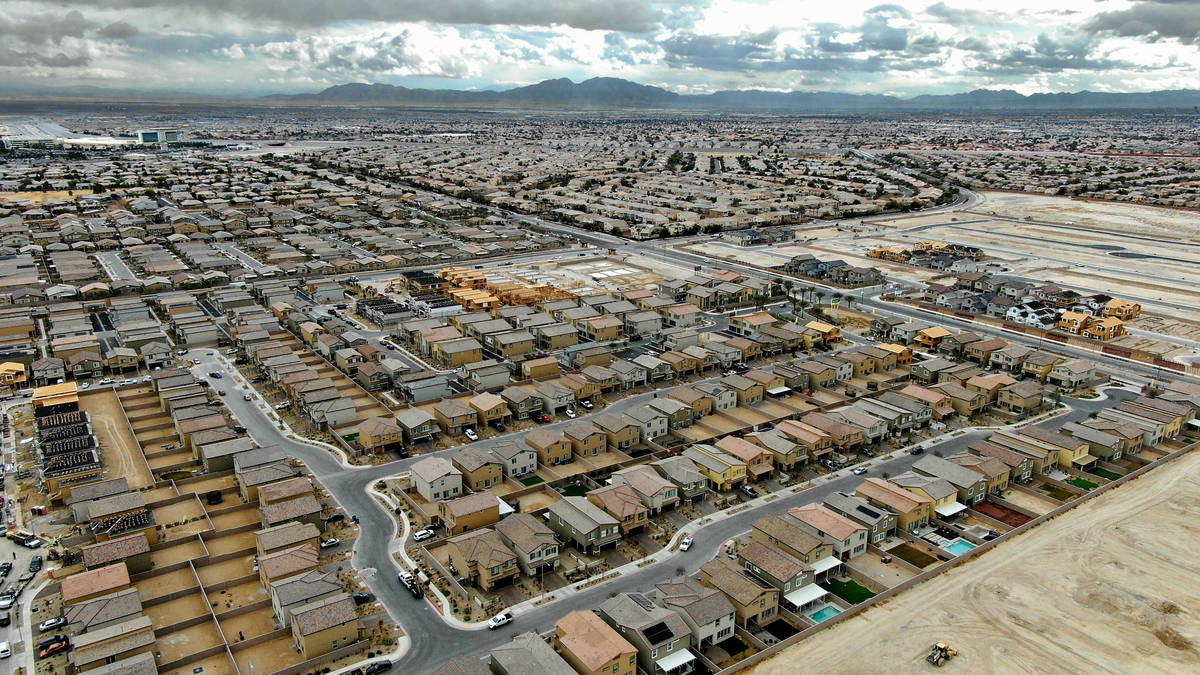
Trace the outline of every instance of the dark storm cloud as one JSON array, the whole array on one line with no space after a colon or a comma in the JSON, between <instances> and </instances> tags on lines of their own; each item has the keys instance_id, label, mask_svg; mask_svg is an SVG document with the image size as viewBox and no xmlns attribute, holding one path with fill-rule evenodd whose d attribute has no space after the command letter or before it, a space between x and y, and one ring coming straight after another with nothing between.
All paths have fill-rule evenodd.
<instances>
[{"instance_id":1,"label":"dark storm cloud","mask_svg":"<svg viewBox=\"0 0 1200 675\"><path fill-rule=\"evenodd\" d=\"M1004 22L1004 18L1002 14L969 9L962 9L950 7L944 2L939 2L926 8L926 13L939 19L944 23L957 26L983 26L998 25Z\"/></svg>"},{"instance_id":2,"label":"dark storm cloud","mask_svg":"<svg viewBox=\"0 0 1200 675\"><path fill-rule=\"evenodd\" d=\"M13 19L0 15L0 38L7 40L14 40L33 45L42 45L47 43L60 44L65 37L82 38L86 32L96 25L89 21L77 10L73 10L61 16L46 14Z\"/></svg>"},{"instance_id":3,"label":"dark storm cloud","mask_svg":"<svg viewBox=\"0 0 1200 675\"><path fill-rule=\"evenodd\" d=\"M97 32L100 36L114 40L127 40L136 36L139 34L139 30L135 27L124 21L118 21L109 24Z\"/></svg>"},{"instance_id":4,"label":"dark storm cloud","mask_svg":"<svg viewBox=\"0 0 1200 675\"><path fill-rule=\"evenodd\" d=\"M0 44L0 68L28 68L32 67L71 68L86 66L90 63L90 58L86 53L70 56L60 52L53 54L47 54L36 51L30 51L16 50Z\"/></svg>"},{"instance_id":5,"label":"dark storm cloud","mask_svg":"<svg viewBox=\"0 0 1200 675\"><path fill-rule=\"evenodd\" d=\"M1084 24L1084 29L1093 33L1102 33L1125 37L1136 37L1152 41L1175 39L1186 45L1200 45L1200 0L1153 0L1139 3L1127 9L1100 13Z\"/></svg>"},{"instance_id":6,"label":"dark storm cloud","mask_svg":"<svg viewBox=\"0 0 1200 675\"><path fill-rule=\"evenodd\" d=\"M347 21L426 22L460 25L565 25L577 28L643 32L653 30L664 24L664 3L651 3L633 0L413 0L55 0L60 4L123 10L135 10L157 7L185 14L199 12L217 16L231 16L250 21L260 21L296 28L314 28Z\"/></svg>"},{"instance_id":7,"label":"dark storm cloud","mask_svg":"<svg viewBox=\"0 0 1200 675\"><path fill-rule=\"evenodd\" d=\"M1071 70L1101 71L1134 66L1128 62L1093 57L1096 41L1089 35L1069 35L1055 38L1043 32L1033 43L1015 47L999 53L984 56L985 64L977 70L984 72L1001 72L1007 74L1033 74L1045 72L1059 72Z\"/></svg>"}]
</instances>

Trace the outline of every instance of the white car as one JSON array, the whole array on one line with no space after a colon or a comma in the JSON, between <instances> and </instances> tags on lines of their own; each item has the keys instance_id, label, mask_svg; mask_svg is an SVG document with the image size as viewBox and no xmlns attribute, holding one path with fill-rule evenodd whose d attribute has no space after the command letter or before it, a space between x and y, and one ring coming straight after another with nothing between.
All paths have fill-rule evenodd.
<instances>
[{"instance_id":1,"label":"white car","mask_svg":"<svg viewBox=\"0 0 1200 675\"><path fill-rule=\"evenodd\" d=\"M570 408L564 410L565 416L572 419L576 418L576 414L574 410Z\"/></svg>"},{"instance_id":2,"label":"white car","mask_svg":"<svg viewBox=\"0 0 1200 675\"><path fill-rule=\"evenodd\" d=\"M428 540L434 536L434 532L431 530L421 529L413 534L413 540L417 542Z\"/></svg>"},{"instance_id":3,"label":"white car","mask_svg":"<svg viewBox=\"0 0 1200 675\"><path fill-rule=\"evenodd\" d=\"M127 386L131 385L136 384L136 381L132 379L124 379L120 381L119 386Z\"/></svg>"},{"instance_id":4,"label":"white car","mask_svg":"<svg viewBox=\"0 0 1200 675\"><path fill-rule=\"evenodd\" d=\"M114 380L111 378L103 378L105 379L101 379L98 383L100 385L109 385L114 383Z\"/></svg>"},{"instance_id":5,"label":"white car","mask_svg":"<svg viewBox=\"0 0 1200 675\"><path fill-rule=\"evenodd\" d=\"M284 401L274 406L274 410L284 410L291 407L291 401Z\"/></svg>"},{"instance_id":6,"label":"white car","mask_svg":"<svg viewBox=\"0 0 1200 675\"><path fill-rule=\"evenodd\" d=\"M479 437L478 433L473 429L466 429L463 434L471 441L478 441Z\"/></svg>"},{"instance_id":7,"label":"white car","mask_svg":"<svg viewBox=\"0 0 1200 675\"><path fill-rule=\"evenodd\" d=\"M855 475L863 475L868 473L868 467L858 467L851 472Z\"/></svg>"},{"instance_id":8,"label":"white car","mask_svg":"<svg viewBox=\"0 0 1200 675\"><path fill-rule=\"evenodd\" d=\"M690 536L686 536L680 543L679 550L685 552L689 550L693 543L693 538Z\"/></svg>"},{"instance_id":9,"label":"white car","mask_svg":"<svg viewBox=\"0 0 1200 675\"><path fill-rule=\"evenodd\" d=\"M489 620L487 625L489 629L495 629L512 622L513 620L513 616L511 612L506 610L498 614Z\"/></svg>"},{"instance_id":10,"label":"white car","mask_svg":"<svg viewBox=\"0 0 1200 675\"><path fill-rule=\"evenodd\" d=\"M90 383L86 381L79 383L79 388L82 389L86 389L90 387Z\"/></svg>"}]
</instances>

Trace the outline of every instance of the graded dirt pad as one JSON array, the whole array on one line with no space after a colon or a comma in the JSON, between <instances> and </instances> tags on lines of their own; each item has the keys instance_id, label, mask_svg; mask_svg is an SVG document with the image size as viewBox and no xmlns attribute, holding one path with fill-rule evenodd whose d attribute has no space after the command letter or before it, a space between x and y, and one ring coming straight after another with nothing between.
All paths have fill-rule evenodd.
<instances>
[{"instance_id":1,"label":"graded dirt pad","mask_svg":"<svg viewBox=\"0 0 1200 675\"><path fill-rule=\"evenodd\" d=\"M110 390L79 396L80 408L87 412L101 449L101 454L108 476L126 476L130 488L136 490L153 484L153 478L146 464L140 447L130 431L116 394Z\"/></svg>"},{"instance_id":2,"label":"graded dirt pad","mask_svg":"<svg viewBox=\"0 0 1200 675\"><path fill-rule=\"evenodd\" d=\"M984 213L994 212L1010 217L1023 218L1031 215L1033 220L1057 223L1068 223L1098 229L1183 239L1200 239L1200 222L1195 211L1129 204L1086 201L1063 197L995 192L985 192L986 201L973 210Z\"/></svg>"},{"instance_id":3,"label":"graded dirt pad","mask_svg":"<svg viewBox=\"0 0 1200 675\"><path fill-rule=\"evenodd\" d=\"M813 637L748 671L757 675L791 674L806 664L820 664L820 671L842 673L931 672L923 657L931 644L941 641L952 643L961 653L941 670L950 673L1180 673L1200 671L1200 563L1195 556L1194 512L1200 507L1200 453L1192 452L1008 541L951 571L901 593L890 600Z\"/></svg>"}]
</instances>

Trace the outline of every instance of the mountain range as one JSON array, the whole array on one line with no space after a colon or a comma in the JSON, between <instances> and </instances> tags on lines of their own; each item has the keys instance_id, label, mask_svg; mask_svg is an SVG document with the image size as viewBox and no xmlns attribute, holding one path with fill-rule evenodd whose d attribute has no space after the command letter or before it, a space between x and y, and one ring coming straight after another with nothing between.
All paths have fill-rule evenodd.
<instances>
[{"instance_id":1,"label":"mountain range","mask_svg":"<svg viewBox=\"0 0 1200 675\"><path fill-rule=\"evenodd\" d=\"M908 98L884 95L825 92L779 92L759 90L725 90L708 94L686 95L617 78L598 77L576 83L564 78L547 80L531 85L500 91L481 91L442 89L413 89L395 85L354 83L333 86L316 93L266 96L263 100L299 104L347 104L441 106L596 108L716 109L734 111L814 112L879 111L1022 111L1095 110L1105 109L1188 110L1200 108L1200 90L1171 90L1131 93L1081 92L1024 95L1014 91L981 89L963 93L943 95L924 95Z\"/></svg>"},{"instance_id":2,"label":"mountain range","mask_svg":"<svg viewBox=\"0 0 1200 675\"><path fill-rule=\"evenodd\" d=\"M577 83L565 78L546 80L532 85L503 90L418 89L386 84L351 83L332 86L318 92L257 96L177 91L169 92L77 86L41 88L0 85L0 100L32 102L58 100L125 102L169 101L179 104L227 103L276 105L457 107L472 108L608 109L797 113L1031 112L1121 110L1200 111L1200 90L1188 89L1130 93L1080 92L1024 95L1012 90L979 89L964 93L907 97L878 94L750 90L725 90L707 94L682 94L617 78L597 77Z\"/></svg>"}]
</instances>

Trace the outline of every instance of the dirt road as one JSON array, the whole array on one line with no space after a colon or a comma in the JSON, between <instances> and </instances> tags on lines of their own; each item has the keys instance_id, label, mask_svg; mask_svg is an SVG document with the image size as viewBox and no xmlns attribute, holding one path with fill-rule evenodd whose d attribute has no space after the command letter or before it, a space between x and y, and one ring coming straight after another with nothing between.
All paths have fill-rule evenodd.
<instances>
[{"instance_id":1,"label":"dirt road","mask_svg":"<svg viewBox=\"0 0 1200 675\"><path fill-rule=\"evenodd\" d=\"M789 675L800 670L835 673L932 672L922 657L932 643L946 640L962 651L940 673L1200 673L1200 559L1196 555L1195 516L1200 504L1200 452L1193 452L1054 520L1012 539L977 559L902 594L749 670L755 675Z\"/></svg>"}]
</instances>

